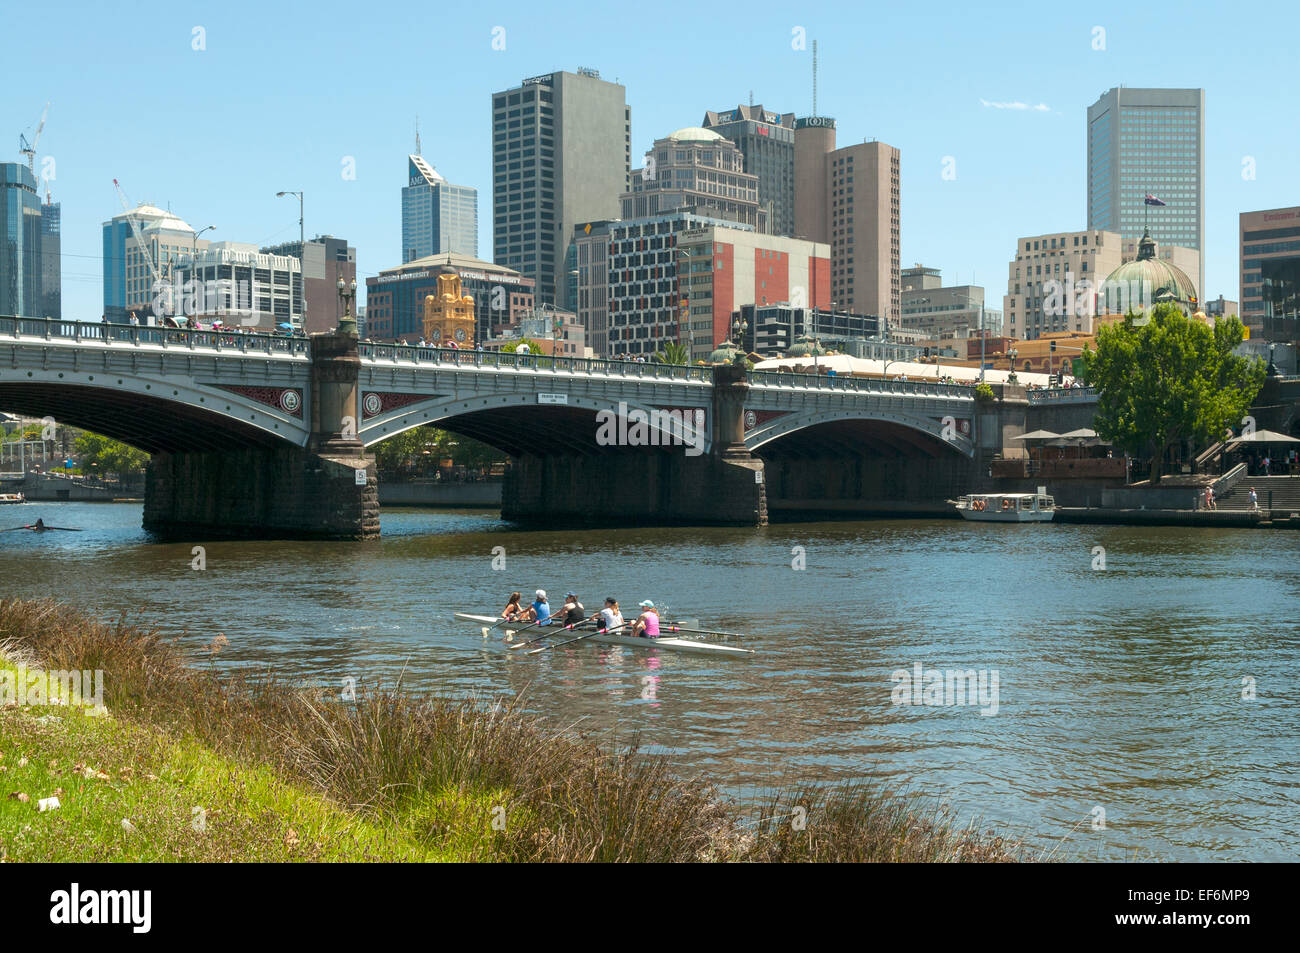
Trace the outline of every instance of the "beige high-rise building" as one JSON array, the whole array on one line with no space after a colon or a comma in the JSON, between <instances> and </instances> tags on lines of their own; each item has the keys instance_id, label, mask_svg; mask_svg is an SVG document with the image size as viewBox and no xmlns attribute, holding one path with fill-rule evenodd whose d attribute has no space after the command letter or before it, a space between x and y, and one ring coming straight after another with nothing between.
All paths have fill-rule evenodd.
<instances>
[{"instance_id":1,"label":"beige high-rise building","mask_svg":"<svg viewBox=\"0 0 1300 953\"><path fill-rule=\"evenodd\" d=\"M795 236L817 242L829 243L830 236L828 196L829 192L827 155L834 151L836 139L835 120L827 117L809 117L795 121Z\"/></svg>"},{"instance_id":2,"label":"beige high-rise building","mask_svg":"<svg viewBox=\"0 0 1300 953\"><path fill-rule=\"evenodd\" d=\"M836 308L880 317L893 326L900 318L900 150L876 140L835 149L835 120L825 117L809 117L795 122L795 235L831 245L831 296Z\"/></svg>"},{"instance_id":3,"label":"beige high-rise building","mask_svg":"<svg viewBox=\"0 0 1300 953\"><path fill-rule=\"evenodd\" d=\"M1123 261L1123 245L1119 233L1100 230L1088 230L1079 232L1052 233L1018 239L1015 255L1009 264L1007 292L1004 298L1005 332L1010 337L1031 340L1048 333L1065 332L1093 333L1096 310L1095 295L1101 284Z\"/></svg>"}]
</instances>

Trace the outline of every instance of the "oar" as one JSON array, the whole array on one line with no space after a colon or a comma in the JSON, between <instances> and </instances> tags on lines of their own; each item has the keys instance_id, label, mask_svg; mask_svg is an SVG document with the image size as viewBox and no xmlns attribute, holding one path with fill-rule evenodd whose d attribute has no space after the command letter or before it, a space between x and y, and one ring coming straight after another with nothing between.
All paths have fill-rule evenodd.
<instances>
[{"instance_id":1,"label":"oar","mask_svg":"<svg viewBox=\"0 0 1300 953\"><path fill-rule=\"evenodd\" d=\"M679 625L665 623L662 627L671 632L685 632L697 634L705 634L730 638L737 638L742 637L737 633L724 632L713 630L708 630L697 628L684 627Z\"/></svg>"},{"instance_id":2,"label":"oar","mask_svg":"<svg viewBox=\"0 0 1300 953\"><path fill-rule=\"evenodd\" d=\"M485 639L489 637L490 632L502 625L513 620L505 618L503 618L490 627L482 627L481 629L482 637Z\"/></svg>"},{"instance_id":3,"label":"oar","mask_svg":"<svg viewBox=\"0 0 1300 953\"><path fill-rule=\"evenodd\" d=\"M0 531L5 532L21 530L30 530L41 531L50 530L73 531L83 531L79 528L71 528L45 525L38 527L34 524L6 528Z\"/></svg>"},{"instance_id":4,"label":"oar","mask_svg":"<svg viewBox=\"0 0 1300 953\"><path fill-rule=\"evenodd\" d=\"M552 648L556 648L560 647L590 638L596 635L612 633L631 624L626 622L622 625L604 630L597 629L591 632L566 641L549 645L544 645L538 648L530 650L527 654L535 654ZM570 625L565 628L572 628Z\"/></svg>"},{"instance_id":5,"label":"oar","mask_svg":"<svg viewBox=\"0 0 1300 953\"><path fill-rule=\"evenodd\" d=\"M514 643L508 646L509 649L516 650L543 640L549 637L551 633L545 633L536 638L522 642ZM528 623L531 625L552 626L557 625L549 618L546 623L536 622ZM576 624L562 626L562 629L572 629Z\"/></svg>"}]
</instances>

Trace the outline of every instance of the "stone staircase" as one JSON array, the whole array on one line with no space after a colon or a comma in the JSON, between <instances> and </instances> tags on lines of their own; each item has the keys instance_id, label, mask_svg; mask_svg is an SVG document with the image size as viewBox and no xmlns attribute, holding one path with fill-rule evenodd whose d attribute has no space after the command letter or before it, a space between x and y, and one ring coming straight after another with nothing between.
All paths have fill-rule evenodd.
<instances>
[{"instance_id":1,"label":"stone staircase","mask_svg":"<svg viewBox=\"0 0 1300 953\"><path fill-rule=\"evenodd\" d=\"M1217 499L1217 509L1243 511L1251 509L1249 494L1251 487L1255 489L1260 510L1270 511L1276 518L1285 519L1292 513L1300 513L1300 477L1284 476L1245 476L1230 491Z\"/></svg>"}]
</instances>

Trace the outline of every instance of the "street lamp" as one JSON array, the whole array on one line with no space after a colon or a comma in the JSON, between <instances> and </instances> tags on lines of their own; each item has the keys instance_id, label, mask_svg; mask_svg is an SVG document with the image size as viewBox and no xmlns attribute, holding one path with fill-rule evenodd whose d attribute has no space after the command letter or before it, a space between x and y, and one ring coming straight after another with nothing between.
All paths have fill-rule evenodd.
<instances>
[{"instance_id":1,"label":"street lamp","mask_svg":"<svg viewBox=\"0 0 1300 953\"><path fill-rule=\"evenodd\" d=\"M207 231L216 229L216 225L210 225L194 232L192 244L191 269L193 270L197 253L197 242L200 236Z\"/></svg>"},{"instance_id":2,"label":"street lamp","mask_svg":"<svg viewBox=\"0 0 1300 953\"><path fill-rule=\"evenodd\" d=\"M736 343L738 351L743 354L744 353L744 336L748 329L748 322L738 317L733 322L733 342Z\"/></svg>"},{"instance_id":3,"label":"street lamp","mask_svg":"<svg viewBox=\"0 0 1300 953\"><path fill-rule=\"evenodd\" d=\"M1019 382L1015 372L1015 363L1018 356L1018 350L1013 345L1008 349L1007 354L1009 361L1010 372L1007 381L1008 384L1015 384Z\"/></svg>"},{"instance_id":4,"label":"street lamp","mask_svg":"<svg viewBox=\"0 0 1300 953\"><path fill-rule=\"evenodd\" d=\"M355 318L351 313L351 305L355 297L357 285L356 280L352 279L349 284L344 278L340 277L337 282L338 295L343 306L344 314L339 322L337 332L343 334L357 335L357 327Z\"/></svg>"},{"instance_id":5,"label":"street lamp","mask_svg":"<svg viewBox=\"0 0 1300 953\"><path fill-rule=\"evenodd\" d=\"M299 198L300 212L299 220L300 232L300 244L299 253L300 267L301 303L300 319L304 326L307 309L305 282L305 239L303 209L304 203L304 191L297 191L288 190L276 192L276 197L283 197L290 194Z\"/></svg>"}]
</instances>

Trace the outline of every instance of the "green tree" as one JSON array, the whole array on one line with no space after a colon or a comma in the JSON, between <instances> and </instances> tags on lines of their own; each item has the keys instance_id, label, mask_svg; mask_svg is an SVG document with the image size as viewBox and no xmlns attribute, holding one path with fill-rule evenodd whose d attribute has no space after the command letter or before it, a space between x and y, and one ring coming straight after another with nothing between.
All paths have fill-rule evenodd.
<instances>
[{"instance_id":1,"label":"green tree","mask_svg":"<svg viewBox=\"0 0 1300 953\"><path fill-rule=\"evenodd\" d=\"M428 459L434 463L450 457L454 465L462 465L471 468L486 467L506 461L507 455L482 442L430 426L420 426L403 432L380 442L375 450L378 469L391 473L410 465L419 465Z\"/></svg>"},{"instance_id":2,"label":"green tree","mask_svg":"<svg viewBox=\"0 0 1300 953\"><path fill-rule=\"evenodd\" d=\"M668 341L664 346L654 357L660 363L672 365L686 365L689 360L689 349L683 344L676 341Z\"/></svg>"},{"instance_id":3,"label":"green tree","mask_svg":"<svg viewBox=\"0 0 1300 953\"><path fill-rule=\"evenodd\" d=\"M84 431L75 439L74 448L84 473L96 471L103 476L114 474L120 479L143 470L148 463L149 455L123 442L88 431Z\"/></svg>"},{"instance_id":4,"label":"green tree","mask_svg":"<svg viewBox=\"0 0 1300 953\"><path fill-rule=\"evenodd\" d=\"M409 463L422 457L425 449L434 450L439 431L429 426L420 426L402 432L384 440L375 447L376 464L379 470L390 472L398 470Z\"/></svg>"},{"instance_id":5,"label":"green tree","mask_svg":"<svg viewBox=\"0 0 1300 953\"><path fill-rule=\"evenodd\" d=\"M1147 322L1138 325L1133 311L1120 323L1103 326L1097 335L1097 350L1086 349L1083 358L1088 382L1099 391L1095 427L1099 435L1132 454L1151 457L1150 478L1158 483L1167 451L1185 438L1201 449L1222 436L1228 427L1239 423L1262 386L1265 374L1264 362L1235 355L1231 352L1243 339L1244 327L1236 316L1218 322L1214 328L1185 316L1174 304L1157 304Z\"/></svg>"}]
</instances>

